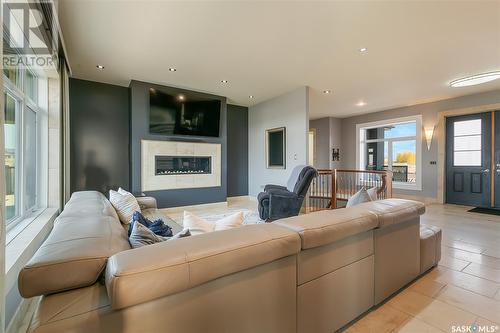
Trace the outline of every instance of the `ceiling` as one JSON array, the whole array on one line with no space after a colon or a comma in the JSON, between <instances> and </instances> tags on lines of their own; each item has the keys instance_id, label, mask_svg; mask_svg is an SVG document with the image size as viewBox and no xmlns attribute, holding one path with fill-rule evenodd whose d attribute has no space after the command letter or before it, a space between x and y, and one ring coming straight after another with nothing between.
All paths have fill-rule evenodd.
<instances>
[{"instance_id":1,"label":"ceiling","mask_svg":"<svg viewBox=\"0 0 500 333\"><path fill-rule=\"evenodd\" d=\"M319 101L310 114L312 119L326 116L347 117L353 115L499 89L500 80L473 87L449 88L449 81L461 77L500 69L500 1L398 1L289 2L203 1L199 2L80 0L59 0L59 15L68 55L74 77L126 86L132 79L208 92L228 97L230 103L250 106L300 87L309 86ZM96 70L96 64L104 64L105 70ZM363 47L368 49L363 53L358 50ZM361 101L366 102L364 106L356 105ZM168 70L172 67L176 68L175 73ZM323 94L328 89L334 93Z\"/></svg>"}]
</instances>

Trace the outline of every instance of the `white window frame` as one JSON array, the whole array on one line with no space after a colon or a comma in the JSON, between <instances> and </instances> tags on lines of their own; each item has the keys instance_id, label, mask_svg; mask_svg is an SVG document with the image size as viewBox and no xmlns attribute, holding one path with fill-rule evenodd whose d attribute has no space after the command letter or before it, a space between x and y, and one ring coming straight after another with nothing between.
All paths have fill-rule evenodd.
<instances>
[{"instance_id":1,"label":"white window frame","mask_svg":"<svg viewBox=\"0 0 500 333\"><path fill-rule=\"evenodd\" d=\"M416 122L416 136L402 137L380 140L389 142L388 147L389 161L389 169L392 169L392 142L397 141L416 140L416 182L414 183L392 182L394 188L407 190L422 191L422 115L415 115L415 116L403 117L366 123L358 124L356 126L356 167L361 170L365 169L365 159L364 154L366 142L362 136L363 131L368 129L394 125L411 122Z\"/></svg>"},{"instance_id":2,"label":"white window frame","mask_svg":"<svg viewBox=\"0 0 500 333\"><path fill-rule=\"evenodd\" d=\"M47 147L43 147L44 138L41 136L48 135L48 127L44 128L47 124L48 114L47 110L31 100L26 94L25 79L25 73L30 69L20 69L20 85L22 89L15 85L2 71L3 81L2 94L6 93L10 95L15 99L19 109L16 112L16 139L18 146L16 149L16 200L17 217L9 221L6 225L6 229L7 233L15 229L23 220L30 219L38 215L47 207L46 194L47 189L42 187L48 182L43 178L48 176L48 170L42 167L48 158L48 154ZM35 206L27 209L24 206L25 195L24 194L25 188L24 183L26 170L24 162L25 127L24 116L28 108L36 113L37 131L36 135L37 139L36 156L37 171L36 184L37 189ZM40 95L40 83L37 90ZM40 79L40 77L32 71L31 72ZM46 92L48 97L48 89ZM40 96L36 97L40 100Z\"/></svg>"}]
</instances>

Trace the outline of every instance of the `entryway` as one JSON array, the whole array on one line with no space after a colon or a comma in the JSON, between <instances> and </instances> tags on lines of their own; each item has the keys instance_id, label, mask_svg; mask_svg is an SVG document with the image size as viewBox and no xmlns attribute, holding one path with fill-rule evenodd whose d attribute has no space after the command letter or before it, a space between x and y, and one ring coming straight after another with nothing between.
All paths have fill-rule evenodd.
<instances>
[{"instance_id":1,"label":"entryway","mask_svg":"<svg viewBox=\"0 0 500 333\"><path fill-rule=\"evenodd\" d=\"M500 208L500 111L494 111L446 118L446 202L456 204L480 207Z\"/></svg>"}]
</instances>

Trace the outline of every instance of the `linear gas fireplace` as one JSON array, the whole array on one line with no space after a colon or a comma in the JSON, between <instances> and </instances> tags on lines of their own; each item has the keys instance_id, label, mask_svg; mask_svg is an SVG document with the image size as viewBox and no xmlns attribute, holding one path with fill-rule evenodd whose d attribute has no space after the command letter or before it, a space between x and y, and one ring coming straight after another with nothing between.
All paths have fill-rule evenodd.
<instances>
[{"instance_id":1,"label":"linear gas fireplace","mask_svg":"<svg viewBox=\"0 0 500 333\"><path fill-rule=\"evenodd\" d=\"M155 175L175 175L198 174L210 174L211 172L212 161L210 156L155 156Z\"/></svg>"}]
</instances>

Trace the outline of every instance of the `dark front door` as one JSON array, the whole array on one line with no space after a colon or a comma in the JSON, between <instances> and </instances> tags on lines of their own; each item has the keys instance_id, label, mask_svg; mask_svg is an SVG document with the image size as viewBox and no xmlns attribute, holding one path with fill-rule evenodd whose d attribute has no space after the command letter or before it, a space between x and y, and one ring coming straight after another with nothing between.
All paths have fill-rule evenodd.
<instances>
[{"instance_id":1,"label":"dark front door","mask_svg":"<svg viewBox=\"0 0 500 333\"><path fill-rule=\"evenodd\" d=\"M491 207L491 148L492 136L491 130L492 112L464 116L450 117L446 119L446 200L448 203L459 204L482 207ZM498 163L500 166L500 158Z\"/></svg>"}]
</instances>

